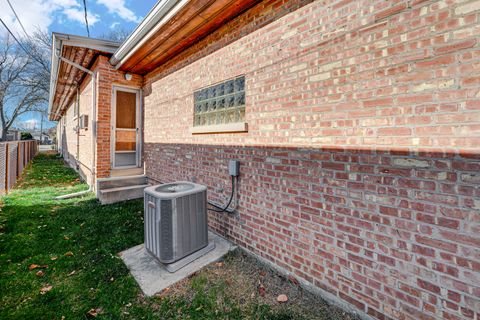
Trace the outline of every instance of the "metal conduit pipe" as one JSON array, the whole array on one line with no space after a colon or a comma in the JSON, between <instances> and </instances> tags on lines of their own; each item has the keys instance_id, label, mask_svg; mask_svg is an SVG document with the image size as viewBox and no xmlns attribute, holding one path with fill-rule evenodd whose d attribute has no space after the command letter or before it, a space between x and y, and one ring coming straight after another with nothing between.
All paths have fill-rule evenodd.
<instances>
[{"instance_id":1,"label":"metal conduit pipe","mask_svg":"<svg viewBox=\"0 0 480 320\"><path fill-rule=\"evenodd\" d=\"M79 92L79 87L77 84L76 89L76 99L74 108L76 108L76 111L74 111L74 115L76 113L77 118L76 119L76 126L77 144L77 148L76 161L77 171L79 168L79 164L78 166L79 161L80 147L80 132L79 128L80 124L79 109L79 101L80 97Z\"/></svg>"},{"instance_id":2,"label":"metal conduit pipe","mask_svg":"<svg viewBox=\"0 0 480 320\"><path fill-rule=\"evenodd\" d=\"M97 77L96 73L76 63L61 56L59 52L55 52L55 56L62 61L73 66L78 69L89 74L92 78L92 115L91 119L92 137L92 180L88 190L78 192L60 196L56 197L55 196L55 200L59 200L82 196L91 192L95 189L93 187L95 182L96 166L96 152L95 148L96 144L96 124L96 89ZM58 116L60 108L55 115Z\"/></svg>"}]
</instances>

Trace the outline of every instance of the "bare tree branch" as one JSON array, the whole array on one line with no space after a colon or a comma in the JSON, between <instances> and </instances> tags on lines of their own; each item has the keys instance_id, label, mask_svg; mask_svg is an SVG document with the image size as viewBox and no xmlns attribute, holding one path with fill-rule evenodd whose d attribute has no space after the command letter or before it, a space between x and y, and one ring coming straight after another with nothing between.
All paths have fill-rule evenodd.
<instances>
[{"instance_id":1,"label":"bare tree branch","mask_svg":"<svg viewBox=\"0 0 480 320\"><path fill-rule=\"evenodd\" d=\"M6 37L0 40L0 112L1 140L5 140L6 134L8 130L22 114L33 112L40 112L46 114L47 108L50 73L50 38L48 32L37 30L28 41L21 44L27 51L12 42L10 38Z\"/></svg>"},{"instance_id":2,"label":"bare tree branch","mask_svg":"<svg viewBox=\"0 0 480 320\"><path fill-rule=\"evenodd\" d=\"M114 30L110 30L109 32L99 35L98 38L102 39L109 40L121 43L122 42L131 34L131 30L130 30L123 28L118 28Z\"/></svg>"}]
</instances>

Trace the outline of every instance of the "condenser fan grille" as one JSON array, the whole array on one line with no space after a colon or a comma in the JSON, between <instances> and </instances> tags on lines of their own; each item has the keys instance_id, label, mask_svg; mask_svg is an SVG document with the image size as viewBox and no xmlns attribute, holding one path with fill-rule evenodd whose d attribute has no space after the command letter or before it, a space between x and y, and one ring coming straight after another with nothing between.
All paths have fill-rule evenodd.
<instances>
[{"instance_id":1,"label":"condenser fan grille","mask_svg":"<svg viewBox=\"0 0 480 320\"><path fill-rule=\"evenodd\" d=\"M169 183L171 184L166 184L162 185L155 189L156 192L167 193L176 193L191 190L194 188L194 185L187 183Z\"/></svg>"}]
</instances>

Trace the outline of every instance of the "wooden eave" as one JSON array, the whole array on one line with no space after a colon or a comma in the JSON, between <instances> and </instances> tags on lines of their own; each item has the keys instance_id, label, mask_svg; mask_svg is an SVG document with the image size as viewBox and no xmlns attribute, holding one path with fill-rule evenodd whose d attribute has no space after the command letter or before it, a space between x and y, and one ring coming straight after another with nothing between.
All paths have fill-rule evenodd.
<instances>
[{"instance_id":1,"label":"wooden eave","mask_svg":"<svg viewBox=\"0 0 480 320\"><path fill-rule=\"evenodd\" d=\"M64 113L72 103L75 97L77 87L79 87L85 79L87 75L87 73L63 61L60 61L53 100L50 119L54 121L59 120ZM111 53L104 52L97 50L83 47L69 46L63 46L61 56L88 69L92 67L99 55L111 56Z\"/></svg>"},{"instance_id":2,"label":"wooden eave","mask_svg":"<svg viewBox=\"0 0 480 320\"><path fill-rule=\"evenodd\" d=\"M194 0L189 2L176 14L139 47L135 48L135 52L120 66L120 70L137 74L144 75L152 71L170 59L217 29L228 21L234 18L260 2L260 0Z\"/></svg>"}]
</instances>

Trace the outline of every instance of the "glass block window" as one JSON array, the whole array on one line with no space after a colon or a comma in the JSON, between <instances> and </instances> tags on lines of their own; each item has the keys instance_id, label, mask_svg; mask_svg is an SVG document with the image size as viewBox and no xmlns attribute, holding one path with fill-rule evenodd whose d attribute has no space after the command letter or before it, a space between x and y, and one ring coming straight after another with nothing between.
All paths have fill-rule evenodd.
<instances>
[{"instance_id":1,"label":"glass block window","mask_svg":"<svg viewBox=\"0 0 480 320\"><path fill-rule=\"evenodd\" d=\"M201 126L233 123L244 122L245 118L245 76L239 76L239 77L205 88L199 90L194 92L194 126Z\"/></svg>"}]
</instances>

